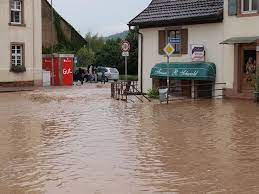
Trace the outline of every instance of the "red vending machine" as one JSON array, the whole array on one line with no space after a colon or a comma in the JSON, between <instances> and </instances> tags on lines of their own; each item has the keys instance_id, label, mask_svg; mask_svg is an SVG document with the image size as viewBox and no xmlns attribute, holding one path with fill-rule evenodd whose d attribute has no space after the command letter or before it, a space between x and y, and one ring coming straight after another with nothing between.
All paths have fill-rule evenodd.
<instances>
[{"instance_id":1,"label":"red vending machine","mask_svg":"<svg viewBox=\"0 0 259 194\"><path fill-rule=\"evenodd\" d=\"M74 61L73 57L63 57L62 59L61 57L62 65L61 63L62 67L62 82L64 86L72 86L73 84L73 59Z\"/></svg>"},{"instance_id":2,"label":"red vending machine","mask_svg":"<svg viewBox=\"0 0 259 194\"><path fill-rule=\"evenodd\" d=\"M54 54L53 65L52 67L52 56L50 55L43 55L42 66L43 69L51 72L51 85L54 86L71 86L73 85L73 81L74 55L68 54Z\"/></svg>"}]
</instances>

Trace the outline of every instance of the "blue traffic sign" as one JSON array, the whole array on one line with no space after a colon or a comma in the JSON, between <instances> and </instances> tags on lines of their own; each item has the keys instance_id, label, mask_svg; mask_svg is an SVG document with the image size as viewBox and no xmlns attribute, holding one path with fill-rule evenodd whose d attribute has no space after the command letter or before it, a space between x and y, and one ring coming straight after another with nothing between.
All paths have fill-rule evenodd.
<instances>
[{"instance_id":1,"label":"blue traffic sign","mask_svg":"<svg viewBox=\"0 0 259 194\"><path fill-rule=\"evenodd\" d=\"M169 38L169 43L174 44L181 44L181 38Z\"/></svg>"}]
</instances>

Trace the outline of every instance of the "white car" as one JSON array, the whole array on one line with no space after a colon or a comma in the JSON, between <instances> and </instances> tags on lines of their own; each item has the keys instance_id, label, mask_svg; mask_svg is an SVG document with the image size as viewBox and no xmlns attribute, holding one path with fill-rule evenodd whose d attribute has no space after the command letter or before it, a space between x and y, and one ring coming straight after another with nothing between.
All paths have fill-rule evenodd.
<instances>
[{"instance_id":1,"label":"white car","mask_svg":"<svg viewBox=\"0 0 259 194\"><path fill-rule=\"evenodd\" d=\"M105 81L108 82L110 80L118 81L119 79L119 72L116 68L104 67L98 67L97 70L97 75L98 81L102 81L102 76L104 72L105 77Z\"/></svg>"}]
</instances>

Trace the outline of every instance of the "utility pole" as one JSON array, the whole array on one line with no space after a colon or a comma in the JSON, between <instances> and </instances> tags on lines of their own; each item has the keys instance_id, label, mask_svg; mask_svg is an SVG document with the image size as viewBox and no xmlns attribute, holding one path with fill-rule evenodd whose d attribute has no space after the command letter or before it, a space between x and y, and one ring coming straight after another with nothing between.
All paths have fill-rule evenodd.
<instances>
[{"instance_id":1,"label":"utility pole","mask_svg":"<svg viewBox=\"0 0 259 194\"><path fill-rule=\"evenodd\" d=\"M52 84L54 84L54 31L53 27L54 23L54 14L53 5L53 1L51 0L51 54L52 52L51 57L52 71L51 75L52 79Z\"/></svg>"}]
</instances>

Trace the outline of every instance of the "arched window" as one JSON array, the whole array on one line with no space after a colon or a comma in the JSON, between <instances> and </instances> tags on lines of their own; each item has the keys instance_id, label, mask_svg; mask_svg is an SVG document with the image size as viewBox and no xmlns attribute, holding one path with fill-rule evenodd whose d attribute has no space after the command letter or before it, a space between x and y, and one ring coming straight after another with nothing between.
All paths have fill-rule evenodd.
<instances>
[{"instance_id":1,"label":"arched window","mask_svg":"<svg viewBox=\"0 0 259 194\"><path fill-rule=\"evenodd\" d=\"M23 24L23 0L10 0L10 23L13 24L19 24L17 25Z\"/></svg>"}]
</instances>

